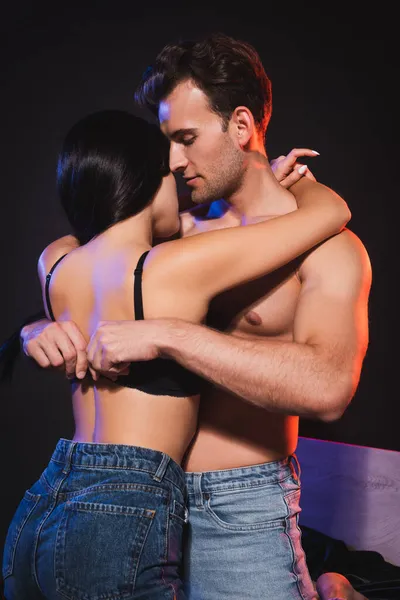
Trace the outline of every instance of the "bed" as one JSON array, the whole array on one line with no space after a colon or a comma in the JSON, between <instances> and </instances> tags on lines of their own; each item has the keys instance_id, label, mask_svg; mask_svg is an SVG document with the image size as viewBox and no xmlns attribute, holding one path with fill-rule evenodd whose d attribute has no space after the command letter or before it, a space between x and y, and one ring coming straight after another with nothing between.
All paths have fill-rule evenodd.
<instances>
[{"instance_id":1,"label":"bed","mask_svg":"<svg viewBox=\"0 0 400 600\"><path fill-rule=\"evenodd\" d=\"M336 539L343 540L350 549L375 551L381 554L385 560L393 565L400 566L400 452L300 437L297 452L301 468L301 478L302 488L300 526L304 525Z\"/></svg>"}]
</instances>

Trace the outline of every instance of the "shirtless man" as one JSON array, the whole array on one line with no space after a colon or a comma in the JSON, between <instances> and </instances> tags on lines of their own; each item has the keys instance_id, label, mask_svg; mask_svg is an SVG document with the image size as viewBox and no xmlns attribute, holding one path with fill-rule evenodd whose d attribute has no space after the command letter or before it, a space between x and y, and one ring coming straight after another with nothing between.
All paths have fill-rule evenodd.
<instances>
[{"instance_id":1,"label":"shirtless man","mask_svg":"<svg viewBox=\"0 0 400 600\"><path fill-rule=\"evenodd\" d=\"M298 525L300 485L296 456L299 417L330 421L341 418L357 387L368 342L368 302L371 280L369 257L361 241L347 229L277 272L220 295L213 303L205 327L174 319L101 323L87 348L90 367L113 377L130 362L164 356L172 358L209 381L201 396L198 430L186 458L189 516L188 538L185 550L188 597L195 600L316 598L315 591L306 567ZM182 215L182 235L193 235L212 229L236 226L285 214L297 208L294 198L283 186L277 201L277 181L268 162L263 141L271 112L271 87L256 51L247 44L220 34L198 42L167 45L159 54L152 69L148 69L137 96L158 116L161 128L171 141L170 161L172 170L183 175L192 190L192 199L199 207ZM48 325L42 322L22 330L25 352L44 366L65 364L69 373L86 371L86 345L73 323ZM274 165L281 181L291 176L285 167L296 163L296 150L289 161L283 157Z\"/></svg>"}]
</instances>

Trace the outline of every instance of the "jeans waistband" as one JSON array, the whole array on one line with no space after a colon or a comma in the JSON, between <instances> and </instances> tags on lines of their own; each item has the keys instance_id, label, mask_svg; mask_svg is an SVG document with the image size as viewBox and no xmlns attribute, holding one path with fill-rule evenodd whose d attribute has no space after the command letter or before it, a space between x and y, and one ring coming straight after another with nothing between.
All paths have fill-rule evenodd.
<instances>
[{"instance_id":1,"label":"jeans waistband","mask_svg":"<svg viewBox=\"0 0 400 600\"><path fill-rule=\"evenodd\" d=\"M283 459L250 466L223 470L219 470L203 472L192 472L186 473L186 482L188 493L193 493L200 488L202 492L210 492L228 488L236 488L245 487L253 485L260 485L278 482L283 480L297 471L297 474L300 479L300 467L296 455L293 454Z\"/></svg>"},{"instance_id":2,"label":"jeans waistband","mask_svg":"<svg viewBox=\"0 0 400 600\"><path fill-rule=\"evenodd\" d=\"M160 451L142 447L119 444L80 442L75 442L65 439L59 439L50 461L64 465L62 472L66 473L73 467L80 467L104 469L115 469L136 470L148 472L157 481L161 481L164 477L183 490L185 485L185 474L182 468L168 455Z\"/></svg>"}]
</instances>

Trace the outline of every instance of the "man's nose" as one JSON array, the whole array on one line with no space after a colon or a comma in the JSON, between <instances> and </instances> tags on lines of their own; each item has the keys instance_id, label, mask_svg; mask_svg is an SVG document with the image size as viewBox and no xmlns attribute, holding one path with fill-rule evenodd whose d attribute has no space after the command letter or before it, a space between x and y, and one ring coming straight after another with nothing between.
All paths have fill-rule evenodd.
<instances>
[{"instance_id":1,"label":"man's nose","mask_svg":"<svg viewBox=\"0 0 400 600\"><path fill-rule=\"evenodd\" d=\"M182 148L180 144L177 144L171 141L170 150L170 155L169 159L171 171L175 173L185 171L188 161Z\"/></svg>"}]
</instances>

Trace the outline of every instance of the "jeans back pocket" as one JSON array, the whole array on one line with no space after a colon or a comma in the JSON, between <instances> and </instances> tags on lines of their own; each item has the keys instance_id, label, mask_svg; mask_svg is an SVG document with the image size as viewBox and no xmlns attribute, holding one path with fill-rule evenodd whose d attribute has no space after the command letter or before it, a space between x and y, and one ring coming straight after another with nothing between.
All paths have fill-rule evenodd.
<instances>
[{"instance_id":1,"label":"jeans back pocket","mask_svg":"<svg viewBox=\"0 0 400 600\"><path fill-rule=\"evenodd\" d=\"M144 508L92 502L70 501L65 504L64 513L57 532L55 565L56 569L57 589L64 597L76 600L112 600L131 596L134 589L136 573L143 547L156 511Z\"/></svg>"}]
</instances>

